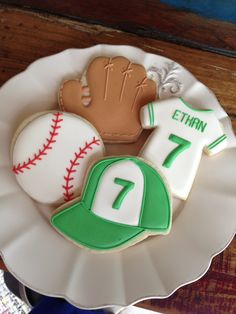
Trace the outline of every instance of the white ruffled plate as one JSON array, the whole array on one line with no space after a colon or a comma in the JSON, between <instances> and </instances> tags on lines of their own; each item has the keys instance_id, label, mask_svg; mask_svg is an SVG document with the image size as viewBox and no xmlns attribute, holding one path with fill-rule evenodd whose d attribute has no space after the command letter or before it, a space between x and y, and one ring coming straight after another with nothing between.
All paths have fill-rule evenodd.
<instances>
[{"instance_id":1,"label":"white ruffled plate","mask_svg":"<svg viewBox=\"0 0 236 314\"><path fill-rule=\"evenodd\" d=\"M151 54L130 46L119 46L100 45L85 49L70 49L55 55L41 59L33 63L24 71L7 82L0 90L0 252L8 268L21 281L33 289L48 295L64 297L77 306L87 308L97 308L112 305L124 306L146 298L164 298L173 293L178 287L198 279L206 272L214 255L222 251L230 242L234 235L236 227L236 169L235 165L236 155L236 140L228 117L211 91L193 77L186 69L166 58ZM203 156L196 179L188 200L181 205L182 209L175 212L172 230L168 236L152 237L124 251L106 254L94 254L78 247L65 239L54 230L49 223L50 209L35 203L20 189L10 169L9 148L15 130L23 119L39 111L56 108L58 88L62 80L81 74L90 60L98 55L109 56L122 55L137 63L141 63L148 69L152 66L162 69L159 74L160 97L166 97L172 94L183 96L186 101L204 108L213 108L224 126L229 139L229 148L224 152L213 157Z\"/></svg>"}]
</instances>

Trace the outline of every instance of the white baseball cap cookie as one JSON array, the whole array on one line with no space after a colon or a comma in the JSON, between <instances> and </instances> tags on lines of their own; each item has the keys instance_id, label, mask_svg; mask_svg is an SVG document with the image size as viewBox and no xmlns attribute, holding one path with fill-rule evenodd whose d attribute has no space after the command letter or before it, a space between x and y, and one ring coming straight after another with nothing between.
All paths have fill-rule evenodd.
<instances>
[{"instance_id":1,"label":"white baseball cap cookie","mask_svg":"<svg viewBox=\"0 0 236 314\"><path fill-rule=\"evenodd\" d=\"M81 199L74 204L58 212L52 216L51 221L52 225L62 234L74 242L89 249L106 251L126 246L132 242L136 242L137 238L143 239L142 235L155 234L164 234L168 233L171 225L171 199L166 185L162 177L157 170L143 160L137 157L112 157L100 160L92 167L88 175Z\"/></svg>"},{"instance_id":2,"label":"white baseball cap cookie","mask_svg":"<svg viewBox=\"0 0 236 314\"><path fill-rule=\"evenodd\" d=\"M81 117L72 114L56 111L44 112L23 123L16 135L12 148L12 153L13 171L19 184L26 193L38 202L50 204L67 202L80 195L85 174L89 166L95 161L104 156L104 145L97 131L91 124Z\"/></svg>"}]
</instances>

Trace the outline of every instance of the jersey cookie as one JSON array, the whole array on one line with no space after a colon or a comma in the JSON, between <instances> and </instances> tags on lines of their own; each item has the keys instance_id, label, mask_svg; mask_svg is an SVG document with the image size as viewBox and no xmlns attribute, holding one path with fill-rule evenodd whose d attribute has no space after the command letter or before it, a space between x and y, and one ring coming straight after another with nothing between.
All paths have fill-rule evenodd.
<instances>
[{"instance_id":1,"label":"jersey cookie","mask_svg":"<svg viewBox=\"0 0 236 314\"><path fill-rule=\"evenodd\" d=\"M59 94L59 103L62 110L75 113L83 117L93 124L97 129L105 142L132 142L136 141L140 134L142 129L139 119L139 109L148 102L153 101L156 95L156 86L154 81L147 78L145 68L141 65L135 64L123 57L116 57L112 58L102 57L98 57L91 62L86 72L81 81L77 80L71 80L64 82L61 86Z\"/></svg>"},{"instance_id":2,"label":"jersey cookie","mask_svg":"<svg viewBox=\"0 0 236 314\"><path fill-rule=\"evenodd\" d=\"M181 98L172 98L170 99L148 104L141 109L140 117L143 128L156 128L150 136L140 153L140 156L151 161L155 165L161 169L166 177L171 188L172 193L176 196L182 199L186 199L193 183L201 157L203 149L209 155L215 154L224 149L227 144L226 136L220 124L212 110L206 110L194 109Z\"/></svg>"}]
</instances>

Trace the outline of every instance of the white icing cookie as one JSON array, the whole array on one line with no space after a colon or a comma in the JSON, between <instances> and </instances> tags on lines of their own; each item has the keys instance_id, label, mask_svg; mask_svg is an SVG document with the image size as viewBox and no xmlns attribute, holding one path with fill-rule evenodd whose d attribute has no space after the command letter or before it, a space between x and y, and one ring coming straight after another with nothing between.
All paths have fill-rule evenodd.
<instances>
[{"instance_id":1,"label":"white icing cookie","mask_svg":"<svg viewBox=\"0 0 236 314\"><path fill-rule=\"evenodd\" d=\"M227 139L222 128L213 111L214 110L201 110L193 108L180 98L171 98L167 100L153 102L141 108L140 117L143 128L149 129L157 127L150 136L139 155L152 162L161 169L167 179L173 194L182 199L186 199L188 195L194 180L203 150L206 154L211 155L218 153L227 146Z\"/></svg>"},{"instance_id":2,"label":"white icing cookie","mask_svg":"<svg viewBox=\"0 0 236 314\"><path fill-rule=\"evenodd\" d=\"M24 123L22 129L18 133L12 146L12 153L13 171L19 184L27 194L35 200L39 202L48 204L66 202L71 200L80 194L85 174L89 166L95 161L104 156L104 148L103 143L97 131L90 123L76 115L56 111L54 112L45 112Z\"/></svg>"}]
</instances>

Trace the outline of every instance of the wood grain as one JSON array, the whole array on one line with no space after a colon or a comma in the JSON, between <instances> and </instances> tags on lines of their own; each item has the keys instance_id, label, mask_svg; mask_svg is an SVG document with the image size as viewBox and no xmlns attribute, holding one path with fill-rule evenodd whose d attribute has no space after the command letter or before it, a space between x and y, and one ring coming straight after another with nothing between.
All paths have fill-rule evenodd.
<instances>
[{"instance_id":1,"label":"wood grain","mask_svg":"<svg viewBox=\"0 0 236 314\"><path fill-rule=\"evenodd\" d=\"M194 283L188 285L179 289L169 298L161 300L153 299L145 301L140 304L141 307L148 308L152 310L158 310L163 313L168 314L195 314L193 313L202 314L236 314L236 237L229 247L222 253L213 259L211 266L209 270L204 277Z\"/></svg>"},{"instance_id":2,"label":"wood grain","mask_svg":"<svg viewBox=\"0 0 236 314\"><path fill-rule=\"evenodd\" d=\"M145 37L159 39L181 44L191 47L200 48L204 50L217 52L222 54L236 56L236 25L230 23L203 18L195 14L179 10L155 0L137 1L138 0L119 1L119 6L116 1L106 0L88 0L84 1L72 0L62 1L54 0L46 1L24 0L0 0L0 3L8 3L20 7L24 7L40 11L45 11L63 16L72 18L82 22L106 26L136 34Z\"/></svg>"},{"instance_id":3,"label":"wood grain","mask_svg":"<svg viewBox=\"0 0 236 314\"><path fill-rule=\"evenodd\" d=\"M200 80L215 92L220 102L233 120L234 130L236 129L236 59L222 56L148 38L144 38L134 35L96 25L90 25L62 18L58 18L47 14L42 15L20 10L14 10L1 6L0 12L0 85L24 69L36 59L56 53L68 48L79 48L88 47L99 43L114 44L125 44L140 47L146 51L168 57L182 64ZM201 280L180 289L172 296L165 300L149 300L139 305L168 313L205 313L210 314L225 313L230 314L236 313L236 239L224 252L214 258L211 268ZM235 45L236 37L233 44Z\"/></svg>"},{"instance_id":4,"label":"wood grain","mask_svg":"<svg viewBox=\"0 0 236 314\"><path fill-rule=\"evenodd\" d=\"M7 269L4 263L1 258L0 256L0 270L8 271L7 270Z\"/></svg>"}]
</instances>

